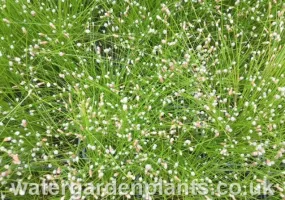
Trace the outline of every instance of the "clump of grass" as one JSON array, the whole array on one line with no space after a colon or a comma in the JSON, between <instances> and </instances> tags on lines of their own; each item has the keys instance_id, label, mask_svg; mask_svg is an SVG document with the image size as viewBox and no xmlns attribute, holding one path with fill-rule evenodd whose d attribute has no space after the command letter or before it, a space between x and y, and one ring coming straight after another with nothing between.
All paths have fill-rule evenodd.
<instances>
[{"instance_id":1,"label":"clump of grass","mask_svg":"<svg viewBox=\"0 0 285 200\"><path fill-rule=\"evenodd\" d=\"M262 186L258 181L265 176L275 186L276 192L271 198L284 198L284 133L285 79L284 19L285 5L280 1L189 1L185 0L169 1L90 1L86 0L44 1L40 0L26 1L2 1L0 5L0 77L0 188L7 197L15 198L9 189L10 183L18 180L39 183L44 179L60 181L86 183L107 183L115 179L120 183L140 181L152 183L159 179L171 182L189 183L194 179L202 183L210 182L213 189L220 181L226 183L236 182L248 187L251 181ZM224 198L241 199L262 198L241 193L235 196L224 195ZM222 198L216 193L199 196L200 199ZM190 194L178 198L189 199L195 198ZM49 200L60 196L44 196Z\"/></svg>"}]
</instances>

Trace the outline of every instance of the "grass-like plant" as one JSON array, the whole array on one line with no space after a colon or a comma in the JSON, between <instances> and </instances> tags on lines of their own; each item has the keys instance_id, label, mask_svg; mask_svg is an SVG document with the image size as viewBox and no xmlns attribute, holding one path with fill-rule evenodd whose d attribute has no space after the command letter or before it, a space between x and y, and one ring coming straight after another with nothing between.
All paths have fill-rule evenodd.
<instances>
[{"instance_id":1,"label":"grass-like plant","mask_svg":"<svg viewBox=\"0 0 285 200\"><path fill-rule=\"evenodd\" d=\"M72 193L54 195L48 194L15 196L11 190L11 184L19 181L31 183L52 182L108 184L114 180L118 183L154 183L160 180L171 183L191 183L194 179L199 183L208 183L208 194L152 195L145 194L141 196L131 193L112 195L107 193L81 198L118 199L284 199L285 140L285 77L284 18L285 4L277 0L166 0L0 0L0 189L3 199L71 199ZM220 181L226 184L237 183L242 186L242 193L222 195L215 190ZM263 187L265 178L272 186L274 194L256 193L249 193L250 184L254 184L255 188Z\"/></svg>"}]
</instances>

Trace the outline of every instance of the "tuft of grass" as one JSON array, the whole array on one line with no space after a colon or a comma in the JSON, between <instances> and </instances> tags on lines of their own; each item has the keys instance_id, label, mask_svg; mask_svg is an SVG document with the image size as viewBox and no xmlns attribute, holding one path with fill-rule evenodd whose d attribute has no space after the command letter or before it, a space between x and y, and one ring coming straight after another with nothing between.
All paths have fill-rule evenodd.
<instances>
[{"instance_id":1,"label":"tuft of grass","mask_svg":"<svg viewBox=\"0 0 285 200\"><path fill-rule=\"evenodd\" d=\"M264 198L277 199L284 198L285 134L284 121L285 77L284 18L285 6L282 1L250 0L233 1L187 0L164 1L68 0L30 0L24 1L0 0L0 194L11 199L22 198L14 195L9 188L15 182L41 183L42 179L69 183L109 183L115 179L118 183L155 182L159 179L174 183L180 182L190 184L192 180L209 184L209 188L217 188L219 182L229 184L234 182L244 186L244 191L248 191L250 184L262 185L259 180L266 179L273 184L275 193L271 196L263 194L257 195L242 192L234 196L229 194L221 196L216 192L209 194L173 196L165 195L152 197L152 199L256 199ZM59 199L72 198L71 193L64 195L43 195L33 197L26 194L25 198ZM112 199L129 198L128 194L115 196L103 194L100 198Z\"/></svg>"}]
</instances>

